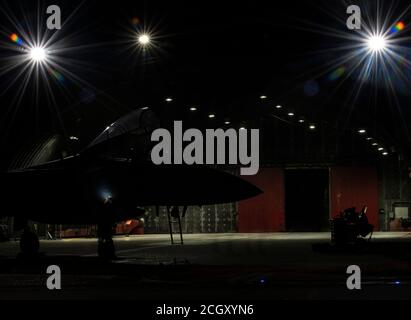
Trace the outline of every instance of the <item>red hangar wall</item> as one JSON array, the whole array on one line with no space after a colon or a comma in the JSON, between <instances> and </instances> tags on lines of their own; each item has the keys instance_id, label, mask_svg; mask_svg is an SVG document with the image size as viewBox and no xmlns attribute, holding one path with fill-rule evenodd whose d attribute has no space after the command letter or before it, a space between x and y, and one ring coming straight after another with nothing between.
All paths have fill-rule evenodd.
<instances>
[{"instance_id":1,"label":"red hangar wall","mask_svg":"<svg viewBox=\"0 0 411 320\"><path fill-rule=\"evenodd\" d=\"M273 232L278 232L287 231L285 227L286 218L285 205L285 170L282 168L262 168L256 176L242 177L254 184L264 191L263 195L238 203L238 231L242 233ZM350 207L356 207L358 212L364 205L368 206L367 215L371 224L375 225L375 230L378 230L378 178L377 169L373 167L343 167L338 166L329 169L329 217L331 218L337 215L343 210Z\"/></svg>"}]
</instances>

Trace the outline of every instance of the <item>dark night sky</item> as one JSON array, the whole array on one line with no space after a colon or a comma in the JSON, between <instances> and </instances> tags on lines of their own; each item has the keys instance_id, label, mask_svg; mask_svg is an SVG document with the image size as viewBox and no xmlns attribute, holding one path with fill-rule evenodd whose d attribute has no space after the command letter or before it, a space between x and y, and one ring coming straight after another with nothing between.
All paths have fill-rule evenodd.
<instances>
[{"instance_id":1,"label":"dark night sky","mask_svg":"<svg viewBox=\"0 0 411 320\"><path fill-rule=\"evenodd\" d=\"M389 133L391 138L408 146L405 128L397 123L409 119L407 91L398 94L402 114L390 104L384 89L378 89L378 104L370 98L375 90L365 86L351 113L342 105L345 97L355 84L353 78L341 83L328 83L321 77L316 77L312 70L333 59L336 53L317 51L335 47L342 40L316 33L316 25L344 31L344 25L328 13L334 13L345 19L345 6L343 1L312 1L255 1L243 2L184 1L85 1L76 14L60 31L63 36L74 35L68 43L72 46L79 46L79 50L63 56L75 61L68 69L89 84L78 84L67 79L59 85L51 84L57 106L52 106L48 101L44 84L40 84L38 103L34 99L35 83L31 80L18 108L10 103L16 94L19 81L0 97L1 109L1 144L7 159L25 141L44 132L63 132L63 127L67 135L80 135L87 142L109 123L133 108L147 106L154 108L161 117L187 120L198 126L211 126L206 114L213 111L217 116L212 126L221 126L226 118L235 125L259 117L262 109L280 104L300 115L317 122L326 121L335 126L342 125L352 127L364 126ZM30 20L36 17L37 1L3 1L0 23L2 44L10 42L7 37L14 29L3 16L11 11L21 20L24 13ZM151 26L157 47L144 54L135 51L130 39L133 29L143 26ZM59 5L63 12L63 21L81 2L71 1L40 1L40 8L53 4ZM318 93L308 97L303 86L310 80L318 81ZM0 75L1 93L18 71ZM187 110L192 106L199 107L195 116ZM168 104L163 101L168 96L174 97L174 103ZM259 96L263 94L270 98L262 105ZM133 27L132 17L138 17L140 24ZM0 48L2 58L11 53Z\"/></svg>"}]
</instances>

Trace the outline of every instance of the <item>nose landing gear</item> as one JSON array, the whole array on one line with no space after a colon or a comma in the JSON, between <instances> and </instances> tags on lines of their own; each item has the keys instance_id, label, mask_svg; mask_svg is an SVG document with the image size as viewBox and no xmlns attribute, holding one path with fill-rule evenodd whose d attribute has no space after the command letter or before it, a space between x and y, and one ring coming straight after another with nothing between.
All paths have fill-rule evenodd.
<instances>
[{"instance_id":1,"label":"nose landing gear","mask_svg":"<svg viewBox=\"0 0 411 320\"><path fill-rule=\"evenodd\" d=\"M21 236L20 241L20 250L21 250L20 254L24 257L34 257L38 255L39 251L39 245L40 247L39 240L37 234L30 229L30 227L26 226Z\"/></svg>"}]
</instances>

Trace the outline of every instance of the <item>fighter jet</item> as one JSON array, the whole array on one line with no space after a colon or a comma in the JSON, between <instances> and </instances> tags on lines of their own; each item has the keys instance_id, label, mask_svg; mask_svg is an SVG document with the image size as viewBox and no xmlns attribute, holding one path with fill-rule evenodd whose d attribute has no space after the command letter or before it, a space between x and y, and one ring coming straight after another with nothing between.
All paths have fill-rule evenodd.
<instances>
[{"instance_id":1,"label":"fighter jet","mask_svg":"<svg viewBox=\"0 0 411 320\"><path fill-rule=\"evenodd\" d=\"M13 216L24 231L21 240L21 251L31 255L38 251L38 240L27 227L27 220L50 224L98 224L99 255L103 257L113 257L115 253L112 238L112 226L117 222L140 217L145 213L144 206L155 206L158 212L159 206L179 206L183 207L227 203L239 201L259 195L261 190L238 177L206 166L168 165L154 165L150 160L150 151L152 147L151 134L160 124L151 109L144 108L133 111L110 125L83 150L74 155L65 157L61 155L57 160L48 161L55 153L56 139L52 138L27 152L14 163L13 168L3 174L1 186L2 204L1 216Z\"/></svg>"}]
</instances>

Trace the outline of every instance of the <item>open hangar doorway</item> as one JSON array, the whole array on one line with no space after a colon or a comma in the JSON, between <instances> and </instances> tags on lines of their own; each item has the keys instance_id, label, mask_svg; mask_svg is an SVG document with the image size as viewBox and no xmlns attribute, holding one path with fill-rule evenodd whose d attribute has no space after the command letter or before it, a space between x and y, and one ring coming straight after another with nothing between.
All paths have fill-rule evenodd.
<instances>
[{"instance_id":1,"label":"open hangar doorway","mask_svg":"<svg viewBox=\"0 0 411 320\"><path fill-rule=\"evenodd\" d=\"M329 168L304 169L296 168L294 169L285 169L285 217L286 231L293 232L312 232L329 231L329 180Z\"/></svg>"}]
</instances>

